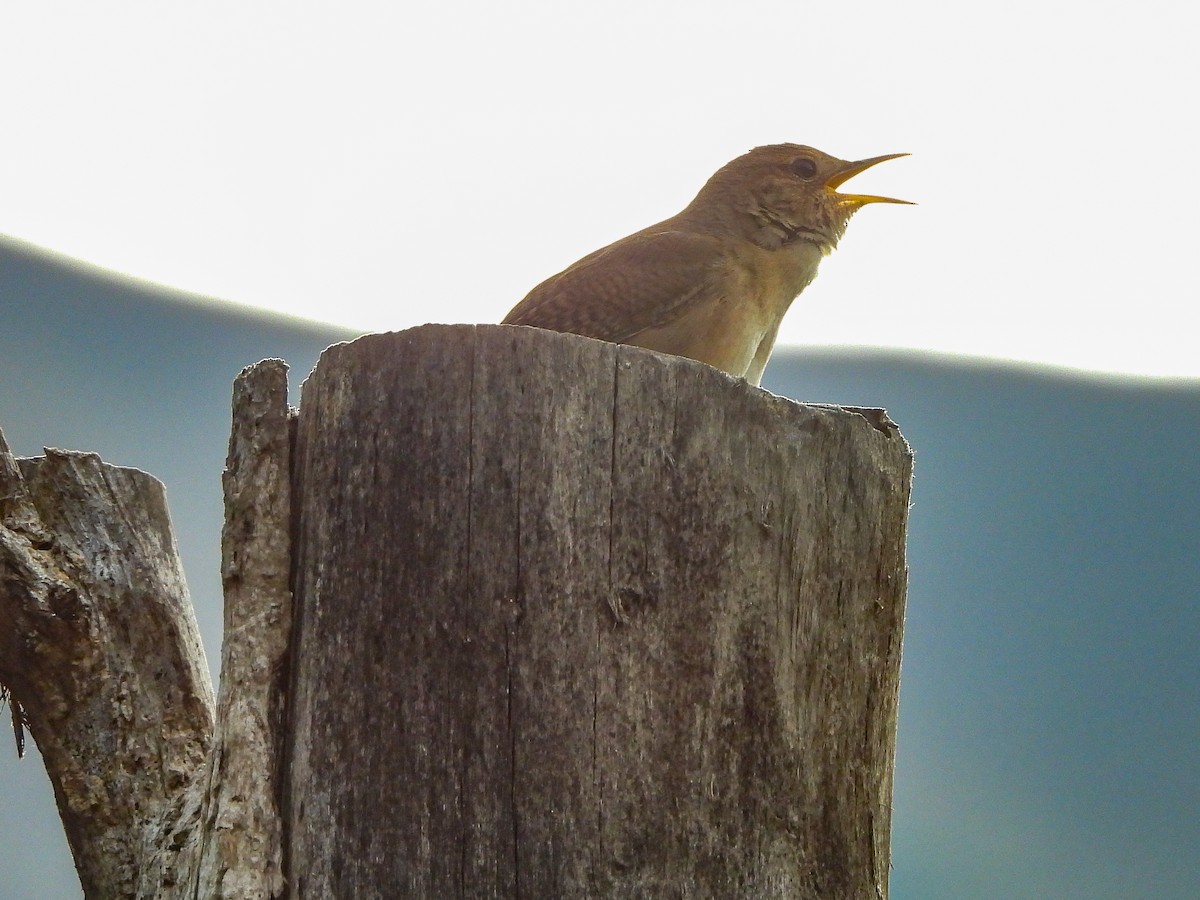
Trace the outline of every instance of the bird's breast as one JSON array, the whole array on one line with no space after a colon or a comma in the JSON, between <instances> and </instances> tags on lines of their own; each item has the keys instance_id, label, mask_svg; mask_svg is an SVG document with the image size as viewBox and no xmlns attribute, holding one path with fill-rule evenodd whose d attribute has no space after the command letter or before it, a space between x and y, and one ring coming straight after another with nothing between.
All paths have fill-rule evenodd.
<instances>
[{"instance_id":1,"label":"bird's breast","mask_svg":"<svg viewBox=\"0 0 1200 900\"><path fill-rule=\"evenodd\" d=\"M752 245L740 259L744 282L744 297L761 311L766 320L775 328L794 300L816 277L819 264L824 254L818 245L802 241L771 250Z\"/></svg>"},{"instance_id":2,"label":"bird's breast","mask_svg":"<svg viewBox=\"0 0 1200 900\"><path fill-rule=\"evenodd\" d=\"M821 253L815 246L768 251L753 245L747 245L727 257L719 267L720 274L699 301L688 305L682 314L668 323L642 331L630 342L645 348L696 359L735 375L746 375L764 343L771 344L781 321L791 303L815 276Z\"/></svg>"}]
</instances>

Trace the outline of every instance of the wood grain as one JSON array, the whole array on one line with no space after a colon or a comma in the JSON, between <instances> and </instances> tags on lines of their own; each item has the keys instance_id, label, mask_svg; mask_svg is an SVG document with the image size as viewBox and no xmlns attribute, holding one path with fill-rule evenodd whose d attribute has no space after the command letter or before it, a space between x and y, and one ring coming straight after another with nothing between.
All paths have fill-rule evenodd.
<instances>
[{"instance_id":1,"label":"wood grain","mask_svg":"<svg viewBox=\"0 0 1200 900\"><path fill-rule=\"evenodd\" d=\"M795 404L691 361L535 329L495 326L430 326L330 348L304 387L296 447L296 604L289 807L290 879L297 896L641 896L886 897L892 767L905 587L904 540L912 461L908 446L884 414Z\"/></svg>"}]
</instances>

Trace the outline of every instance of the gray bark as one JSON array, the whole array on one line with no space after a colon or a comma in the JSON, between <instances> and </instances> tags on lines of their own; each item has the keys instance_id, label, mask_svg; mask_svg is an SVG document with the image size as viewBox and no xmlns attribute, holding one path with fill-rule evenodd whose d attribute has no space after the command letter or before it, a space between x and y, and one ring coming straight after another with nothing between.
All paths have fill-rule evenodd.
<instances>
[{"instance_id":1,"label":"gray bark","mask_svg":"<svg viewBox=\"0 0 1200 900\"><path fill-rule=\"evenodd\" d=\"M24 710L50 776L84 891L88 897L260 898L282 894L278 761L284 667L291 617L289 579L290 447L285 364L273 359L246 369L235 384L233 427L225 479L226 511L222 569L226 600L221 692L216 712L206 664L175 548L161 484L145 473L104 464L93 454L48 451L44 458L14 460L0 438L0 680Z\"/></svg>"},{"instance_id":2,"label":"gray bark","mask_svg":"<svg viewBox=\"0 0 1200 900\"><path fill-rule=\"evenodd\" d=\"M210 749L213 709L212 688L172 535L162 484L144 472L103 464L95 454L47 450L44 458L14 459L0 441L0 680L23 708L49 774L80 878L88 897L154 896L180 883L179 857L168 845L188 843L196 823L195 782Z\"/></svg>"},{"instance_id":3,"label":"gray bark","mask_svg":"<svg viewBox=\"0 0 1200 900\"><path fill-rule=\"evenodd\" d=\"M286 366L266 360L238 377L227 473L223 566L226 607L221 694L216 709L158 481L78 452L15 461L0 438L0 676L42 750L86 894L97 897L626 896L872 898L887 896L893 750L905 588L904 543L912 454L883 412L798 405L696 363L567 335L500 326L432 326L332 347L307 383L298 421L286 407Z\"/></svg>"},{"instance_id":4,"label":"gray bark","mask_svg":"<svg viewBox=\"0 0 1200 900\"><path fill-rule=\"evenodd\" d=\"M881 897L886 895L892 764L905 583L904 543L912 454L882 413L797 405L686 360L530 329L432 326L331 348L305 385L297 441L296 604L288 814L292 884L298 896L696 896Z\"/></svg>"}]
</instances>

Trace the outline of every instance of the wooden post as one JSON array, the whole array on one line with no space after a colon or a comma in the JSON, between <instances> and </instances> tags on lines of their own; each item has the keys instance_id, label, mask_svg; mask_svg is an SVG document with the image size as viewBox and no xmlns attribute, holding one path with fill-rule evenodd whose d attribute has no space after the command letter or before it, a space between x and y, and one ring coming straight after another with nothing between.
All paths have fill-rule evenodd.
<instances>
[{"instance_id":1,"label":"wooden post","mask_svg":"<svg viewBox=\"0 0 1200 900\"><path fill-rule=\"evenodd\" d=\"M296 446L293 683L286 823L296 896L677 896L886 897L895 721L905 589L904 541L912 455L896 429L882 413L797 405L689 361L532 329L430 326L329 349L304 387Z\"/></svg>"},{"instance_id":2,"label":"wooden post","mask_svg":"<svg viewBox=\"0 0 1200 900\"><path fill-rule=\"evenodd\" d=\"M331 347L306 384L298 420L287 408L285 365L271 360L245 370L235 388L222 567L227 609L220 698L215 707L158 482L86 454L52 451L40 460L14 460L0 438L0 679L43 752L87 896L187 897L493 896L886 897L895 721L905 589L904 543L912 454L883 412L797 405L690 361L533 329L498 326L430 326Z\"/></svg>"}]
</instances>

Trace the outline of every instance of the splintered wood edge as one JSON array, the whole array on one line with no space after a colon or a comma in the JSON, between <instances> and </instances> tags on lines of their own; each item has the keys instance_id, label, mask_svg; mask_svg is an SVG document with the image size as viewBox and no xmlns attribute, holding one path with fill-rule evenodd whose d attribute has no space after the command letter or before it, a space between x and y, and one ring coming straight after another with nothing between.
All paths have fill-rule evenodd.
<instances>
[{"instance_id":1,"label":"splintered wood edge","mask_svg":"<svg viewBox=\"0 0 1200 900\"><path fill-rule=\"evenodd\" d=\"M287 405L287 364L270 358L244 369L234 383L232 424L227 462L223 477L226 517L222 535L222 578L225 602L225 624L216 736L205 803L205 832L198 879L199 896L278 896L283 892L281 794L278 776L286 683L286 658L292 623L292 600L290 588L291 422L295 414Z\"/></svg>"}]
</instances>

